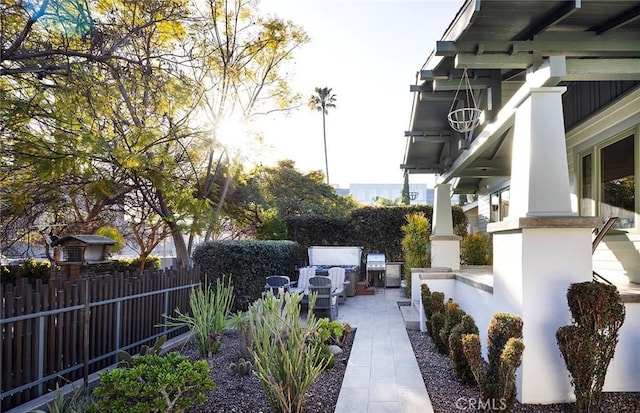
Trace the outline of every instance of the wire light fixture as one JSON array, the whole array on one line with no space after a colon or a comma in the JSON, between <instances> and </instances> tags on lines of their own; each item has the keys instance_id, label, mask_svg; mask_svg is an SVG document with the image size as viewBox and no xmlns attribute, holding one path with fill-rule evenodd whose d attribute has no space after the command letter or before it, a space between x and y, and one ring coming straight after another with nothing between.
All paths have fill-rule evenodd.
<instances>
[{"instance_id":1,"label":"wire light fixture","mask_svg":"<svg viewBox=\"0 0 640 413\"><path fill-rule=\"evenodd\" d=\"M481 110L479 109L475 99L466 68L465 67L447 117L450 125L455 131L462 133L468 133L473 131L477 126L480 120ZM466 99L465 103L467 106L456 109L459 92L462 87L465 87L465 94Z\"/></svg>"}]
</instances>

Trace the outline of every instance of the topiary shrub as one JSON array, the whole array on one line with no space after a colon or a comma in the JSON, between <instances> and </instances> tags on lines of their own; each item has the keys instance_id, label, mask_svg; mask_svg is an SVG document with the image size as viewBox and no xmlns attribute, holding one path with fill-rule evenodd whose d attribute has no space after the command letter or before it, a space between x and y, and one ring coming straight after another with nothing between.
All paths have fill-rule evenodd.
<instances>
[{"instance_id":1,"label":"topiary shrub","mask_svg":"<svg viewBox=\"0 0 640 413\"><path fill-rule=\"evenodd\" d=\"M462 317L465 313L460 309L459 304L455 302L450 298L447 302L444 308L444 324L438 334L439 335L440 347L444 354L449 354L449 337L453 328L461 321Z\"/></svg>"},{"instance_id":2,"label":"topiary shrub","mask_svg":"<svg viewBox=\"0 0 640 413\"><path fill-rule=\"evenodd\" d=\"M461 242L461 256L463 264L470 265L492 265L492 245L490 239L481 234L472 234L463 238Z\"/></svg>"},{"instance_id":3,"label":"topiary shrub","mask_svg":"<svg viewBox=\"0 0 640 413\"><path fill-rule=\"evenodd\" d=\"M476 382L472 371L463 349L462 342L463 335L472 334L478 335L479 331L475 322L471 316L467 314L463 314L461 320L451 331L449 338L449 353L457 379L461 382L467 384L472 384Z\"/></svg>"},{"instance_id":4,"label":"topiary shrub","mask_svg":"<svg viewBox=\"0 0 640 413\"><path fill-rule=\"evenodd\" d=\"M444 293L435 291L431 293L431 297L430 301L428 305L430 309L430 313L428 316L427 323L426 327L429 334L437 346L437 337L444 324Z\"/></svg>"},{"instance_id":5,"label":"topiary shrub","mask_svg":"<svg viewBox=\"0 0 640 413\"><path fill-rule=\"evenodd\" d=\"M117 368L100 374L100 383L93 391L96 401L90 410L94 412L126 412L131 413L168 412L182 412L194 405L201 404L206 400L205 392L213 389L215 385L211 377L211 373L207 362L203 360L192 362L177 352L170 352L165 358L154 354L133 357L129 368Z\"/></svg>"},{"instance_id":6,"label":"topiary shrub","mask_svg":"<svg viewBox=\"0 0 640 413\"><path fill-rule=\"evenodd\" d=\"M505 406L505 410L510 410L514 404L516 395L515 378L515 372L520 365L524 346L522 338L522 320L517 316L504 313L495 313L491 321L488 330L488 367L485 369L481 354L481 345L477 334L467 334L462 336L462 347L474 376L481 389L482 405L491 406Z\"/></svg>"},{"instance_id":7,"label":"topiary shrub","mask_svg":"<svg viewBox=\"0 0 640 413\"><path fill-rule=\"evenodd\" d=\"M574 321L572 325L560 327L556 333L557 342L570 374L576 397L574 412L600 412L601 394L609 364L614 355L618 339L619 330L624 322L625 311L616 286L593 282L571 284L567 293L568 304Z\"/></svg>"},{"instance_id":8,"label":"topiary shrub","mask_svg":"<svg viewBox=\"0 0 640 413\"><path fill-rule=\"evenodd\" d=\"M425 315L429 319L433 313L433 308L431 300L431 292L427 284L421 284L421 300Z\"/></svg>"}]
</instances>

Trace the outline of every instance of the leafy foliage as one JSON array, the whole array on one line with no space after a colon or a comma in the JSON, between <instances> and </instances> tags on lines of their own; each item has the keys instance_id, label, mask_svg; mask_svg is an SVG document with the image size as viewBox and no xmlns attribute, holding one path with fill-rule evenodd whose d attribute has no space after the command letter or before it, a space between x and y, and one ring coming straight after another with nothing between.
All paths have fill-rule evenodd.
<instances>
[{"instance_id":1,"label":"leafy foliage","mask_svg":"<svg viewBox=\"0 0 640 413\"><path fill-rule=\"evenodd\" d=\"M472 334L478 335L479 331L472 317L467 314L463 314L459 323L452 329L448 338L449 348L449 355L451 359L457 379L463 383L471 384L475 383L475 379L468 361L464 353L462 342L463 335Z\"/></svg>"},{"instance_id":2,"label":"leafy foliage","mask_svg":"<svg viewBox=\"0 0 640 413\"><path fill-rule=\"evenodd\" d=\"M491 240L487 237L479 233L477 234L472 234L465 237L461 242L461 257L464 264L469 265L488 265L492 264L492 249Z\"/></svg>"},{"instance_id":3,"label":"leafy foliage","mask_svg":"<svg viewBox=\"0 0 640 413\"><path fill-rule=\"evenodd\" d=\"M262 294L266 276L271 275L279 275L294 276L299 256L299 245L290 241L272 241L230 240L228 241L212 241L200 245L194 250L193 258L196 264L200 266L204 275L213 281L224 276L229 276L233 279L235 298L235 305L231 311L247 309L249 303L259 298Z\"/></svg>"},{"instance_id":4,"label":"leafy foliage","mask_svg":"<svg viewBox=\"0 0 640 413\"><path fill-rule=\"evenodd\" d=\"M455 302L450 298L445 306L444 317L444 324L438 335L439 335L439 339L442 349L445 350L445 354L450 354L451 350L449 346L450 340L450 335L455 326L456 326L461 322L462 318L465 313L460 309L459 304Z\"/></svg>"},{"instance_id":5,"label":"leafy foliage","mask_svg":"<svg viewBox=\"0 0 640 413\"><path fill-rule=\"evenodd\" d=\"M180 264L188 264L190 248L183 239L204 232L206 237L220 233L222 208L229 187L236 176L232 157L221 142L223 125L233 116L246 120L258 115L291 109L301 98L289 90L283 69L297 47L310 40L302 29L278 18L259 16L256 2L188 2L184 0L87 2L75 0L52 0L38 3L10 1L0 5L0 37L4 40L0 61L0 116L3 120L1 156L5 160L0 171L0 189L4 246L23 238L30 226L44 222L58 226L61 237L69 233L89 233L112 221L123 205L140 217L148 218L157 235L152 243L141 245L141 254L148 254L151 247L171 231ZM207 114L207 124L201 122L203 109ZM147 232L133 228L134 235Z\"/></svg>"},{"instance_id":6,"label":"leafy foliage","mask_svg":"<svg viewBox=\"0 0 640 413\"><path fill-rule=\"evenodd\" d=\"M507 409L511 409L515 401L516 394L515 373L521 362L524 345L522 338L522 320L517 316L505 313L496 313L492 318L488 330L488 367L485 369L481 354L481 345L477 334L466 334L462 336L462 347L474 376L482 391L482 399L490 406L500 403L506 405Z\"/></svg>"},{"instance_id":7,"label":"leafy foliage","mask_svg":"<svg viewBox=\"0 0 640 413\"><path fill-rule=\"evenodd\" d=\"M593 282L574 283L568 288L567 299L574 322L572 325L560 327L556 333L558 344L573 383L576 397L574 412L600 412L601 394L609 364L614 355L620 329L625 319L625 309L620 300L619 292L615 286Z\"/></svg>"},{"instance_id":8,"label":"leafy foliage","mask_svg":"<svg viewBox=\"0 0 640 413\"><path fill-rule=\"evenodd\" d=\"M305 391L319 376L329 361L323 354L320 347L313 344L312 338L318 333L318 322L312 312L315 301L315 293L309 297L309 310L305 325L301 325L300 308L301 295L288 293L280 298L268 292L267 296L252 303L249 309L252 335L254 339L254 362L256 369L254 373L261 381L263 390L274 412L300 413L304 410Z\"/></svg>"},{"instance_id":9,"label":"leafy foliage","mask_svg":"<svg viewBox=\"0 0 640 413\"><path fill-rule=\"evenodd\" d=\"M191 314L183 312L179 309L175 308L176 316L165 315L169 325L187 325L193 334L198 349L201 355L206 355L210 352L215 353L220 344L219 340L227 325L229 316L234 300L234 289L230 277L225 281L225 277L216 279L215 292L205 277L204 285L192 289L189 299Z\"/></svg>"},{"instance_id":10,"label":"leafy foliage","mask_svg":"<svg viewBox=\"0 0 640 413\"><path fill-rule=\"evenodd\" d=\"M150 354L160 356L162 351L162 345L167 341L167 337L168 336L164 335L157 338L152 347L145 345L142 346L138 355L139 356ZM132 363L134 356L123 350L122 350L117 353L118 367L132 367L134 363Z\"/></svg>"},{"instance_id":11,"label":"leafy foliage","mask_svg":"<svg viewBox=\"0 0 640 413\"><path fill-rule=\"evenodd\" d=\"M46 281L52 276L52 264L49 262L37 262L34 258L29 258L22 263L17 265L5 266L4 265L0 267L1 283L16 283L21 279L26 279L30 282L34 282L37 280L41 280Z\"/></svg>"},{"instance_id":12,"label":"leafy foliage","mask_svg":"<svg viewBox=\"0 0 640 413\"><path fill-rule=\"evenodd\" d=\"M429 258L427 254L427 245L429 241L429 229L430 225L429 221L424 214L418 213L406 215L406 224L400 227L404 235L402 239L402 245L404 256L404 261L405 273L404 278L406 281L406 293L409 297L411 288L411 272L412 268L425 268L429 266Z\"/></svg>"},{"instance_id":13,"label":"leafy foliage","mask_svg":"<svg viewBox=\"0 0 640 413\"><path fill-rule=\"evenodd\" d=\"M152 354L132 358L132 367L126 368L117 368L100 374L101 383L94 391L96 401L91 410L97 412L122 412L126 411L134 413L161 412L181 412L192 406L203 403L206 399L204 393L213 389L215 385L211 377L211 373L207 363L203 360L191 362L185 357L176 352L170 352L164 357Z\"/></svg>"}]
</instances>

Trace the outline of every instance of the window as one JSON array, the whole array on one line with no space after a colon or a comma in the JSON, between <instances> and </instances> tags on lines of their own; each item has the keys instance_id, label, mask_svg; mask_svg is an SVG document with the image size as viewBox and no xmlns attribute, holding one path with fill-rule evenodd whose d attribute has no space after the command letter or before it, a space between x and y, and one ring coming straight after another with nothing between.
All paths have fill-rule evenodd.
<instances>
[{"instance_id":1,"label":"window","mask_svg":"<svg viewBox=\"0 0 640 413\"><path fill-rule=\"evenodd\" d=\"M580 214L587 216L600 216L605 220L611 217L618 217L615 227L629 229L638 227L637 215L639 210L637 178L638 174L638 140L637 133L627 131L627 132L596 146L579 157L580 179Z\"/></svg>"},{"instance_id":2,"label":"window","mask_svg":"<svg viewBox=\"0 0 640 413\"><path fill-rule=\"evenodd\" d=\"M68 246L64 248L64 252L66 256L64 260L64 261L71 262L79 262L83 261L82 256L82 247Z\"/></svg>"},{"instance_id":3,"label":"window","mask_svg":"<svg viewBox=\"0 0 640 413\"><path fill-rule=\"evenodd\" d=\"M491 194L490 199L491 210L490 211L490 222L497 222L501 221L508 216L509 209L510 189L506 188Z\"/></svg>"}]
</instances>

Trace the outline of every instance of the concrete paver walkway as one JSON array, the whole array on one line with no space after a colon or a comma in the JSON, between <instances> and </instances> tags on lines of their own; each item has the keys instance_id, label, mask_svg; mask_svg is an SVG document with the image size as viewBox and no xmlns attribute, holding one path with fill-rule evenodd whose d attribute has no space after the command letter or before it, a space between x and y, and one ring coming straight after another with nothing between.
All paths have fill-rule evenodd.
<instances>
[{"instance_id":1,"label":"concrete paver walkway","mask_svg":"<svg viewBox=\"0 0 640 413\"><path fill-rule=\"evenodd\" d=\"M338 400L335 413L433 413L433 409L426 390L397 302L407 300L402 288L384 289L378 288L375 295L359 295L347 298L345 302L339 305L338 321L347 322L357 330Z\"/></svg>"}]
</instances>

